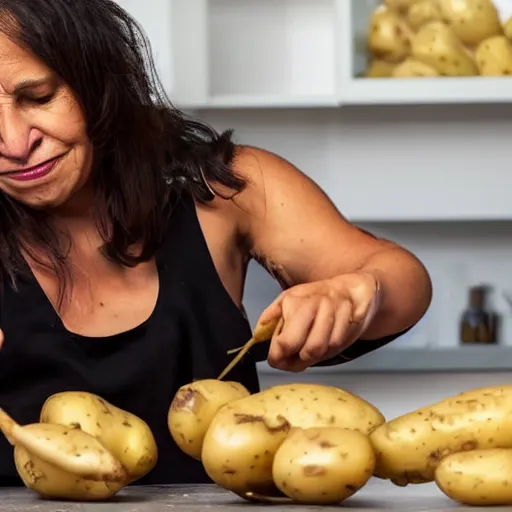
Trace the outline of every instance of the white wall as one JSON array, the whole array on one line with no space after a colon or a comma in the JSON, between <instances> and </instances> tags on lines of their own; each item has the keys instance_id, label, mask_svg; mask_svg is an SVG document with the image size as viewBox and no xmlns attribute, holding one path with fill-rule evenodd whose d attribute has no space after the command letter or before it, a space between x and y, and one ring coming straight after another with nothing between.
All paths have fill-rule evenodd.
<instances>
[{"instance_id":1,"label":"white wall","mask_svg":"<svg viewBox=\"0 0 512 512\"><path fill-rule=\"evenodd\" d=\"M328 194L335 195L336 188L349 187L352 173L367 175L369 188L375 175L388 175L394 178L388 187L400 187L400 173L428 174L442 167L446 188L457 190L464 188L464 173L479 173L484 181L486 169L502 167L504 173L511 173L507 148L512 130L511 109L503 106L471 107L429 106L425 107L324 110L231 110L202 112L200 116L218 129L235 128L237 141L261 146L276 152L289 159L322 185ZM429 313L417 328L396 345L420 346L431 345L456 346L458 342L458 321L467 299L467 287L484 282L495 288L490 305L502 314L503 322L501 342L512 346L511 309L503 299L503 290L512 290L512 222L462 223L411 223L371 225L366 228L400 242L417 254L427 265L434 283L434 299ZM495 373L483 374L343 375L333 378L335 383L359 393L379 406L387 416L391 417L421 405L471 387L509 381L509 375ZM253 322L278 291L278 287L257 266L251 266L245 302ZM436 197L423 197L435 209ZM270 377L262 377L263 386L271 383ZM343 213L343 204L336 205Z\"/></svg>"}]
</instances>

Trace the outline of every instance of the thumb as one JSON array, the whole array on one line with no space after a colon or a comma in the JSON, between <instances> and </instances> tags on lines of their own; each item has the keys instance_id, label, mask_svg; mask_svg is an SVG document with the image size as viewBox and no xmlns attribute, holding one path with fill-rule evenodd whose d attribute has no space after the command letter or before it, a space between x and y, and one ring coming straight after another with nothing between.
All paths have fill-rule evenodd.
<instances>
[{"instance_id":1,"label":"thumb","mask_svg":"<svg viewBox=\"0 0 512 512\"><path fill-rule=\"evenodd\" d=\"M0 328L0 349L2 348L4 341L4 335L2 330Z\"/></svg>"},{"instance_id":2,"label":"thumb","mask_svg":"<svg viewBox=\"0 0 512 512\"><path fill-rule=\"evenodd\" d=\"M283 294L280 294L262 313L259 318L258 323L261 324L266 324L274 320L282 315L282 308Z\"/></svg>"}]
</instances>

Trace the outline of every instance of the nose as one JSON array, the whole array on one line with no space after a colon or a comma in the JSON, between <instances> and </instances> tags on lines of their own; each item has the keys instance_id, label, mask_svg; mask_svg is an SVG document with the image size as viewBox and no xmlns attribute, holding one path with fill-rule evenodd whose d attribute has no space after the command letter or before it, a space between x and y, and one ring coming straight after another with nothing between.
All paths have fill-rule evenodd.
<instances>
[{"instance_id":1,"label":"nose","mask_svg":"<svg viewBox=\"0 0 512 512\"><path fill-rule=\"evenodd\" d=\"M22 165L27 163L32 153L41 144L41 134L28 123L21 112L15 108L3 108L0 114L0 156L13 162Z\"/></svg>"}]
</instances>

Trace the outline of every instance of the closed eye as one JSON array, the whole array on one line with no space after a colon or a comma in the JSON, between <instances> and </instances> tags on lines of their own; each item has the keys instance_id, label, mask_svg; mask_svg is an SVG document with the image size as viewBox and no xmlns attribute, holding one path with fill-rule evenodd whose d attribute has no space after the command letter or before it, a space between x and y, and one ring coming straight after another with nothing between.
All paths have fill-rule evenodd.
<instances>
[{"instance_id":1,"label":"closed eye","mask_svg":"<svg viewBox=\"0 0 512 512\"><path fill-rule=\"evenodd\" d=\"M49 103L54 97L54 93L52 93L47 95L41 96L37 96L25 94L23 96L19 97L18 101L24 102L29 104L42 105Z\"/></svg>"},{"instance_id":2,"label":"closed eye","mask_svg":"<svg viewBox=\"0 0 512 512\"><path fill-rule=\"evenodd\" d=\"M28 100L41 105L48 103L53 99L54 95L53 93L48 95L40 97L29 97L27 98Z\"/></svg>"}]
</instances>

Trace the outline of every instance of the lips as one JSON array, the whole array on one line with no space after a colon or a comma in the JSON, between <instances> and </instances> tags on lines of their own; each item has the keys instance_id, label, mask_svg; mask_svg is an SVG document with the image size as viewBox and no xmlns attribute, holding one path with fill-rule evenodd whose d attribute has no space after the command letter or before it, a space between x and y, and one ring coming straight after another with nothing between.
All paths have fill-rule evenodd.
<instances>
[{"instance_id":1,"label":"lips","mask_svg":"<svg viewBox=\"0 0 512 512\"><path fill-rule=\"evenodd\" d=\"M31 181L40 179L44 177L49 174L60 160L61 156L55 158L42 163L36 166L31 167L20 171L15 171L2 174L9 179L17 181Z\"/></svg>"}]
</instances>

